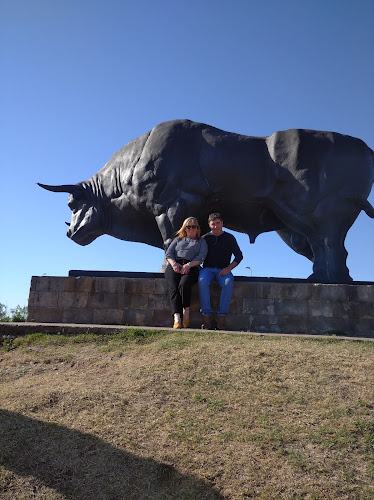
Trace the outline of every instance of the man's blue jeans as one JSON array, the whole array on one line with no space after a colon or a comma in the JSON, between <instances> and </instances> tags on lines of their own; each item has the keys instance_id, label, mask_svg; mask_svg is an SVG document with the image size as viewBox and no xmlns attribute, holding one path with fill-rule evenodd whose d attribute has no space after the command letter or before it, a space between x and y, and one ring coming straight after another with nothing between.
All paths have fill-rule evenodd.
<instances>
[{"instance_id":1,"label":"man's blue jeans","mask_svg":"<svg viewBox=\"0 0 374 500\"><path fill-rule=\"evenodd\" d=\"M198 282L201 312L205 316L211 316L212 312L210 298L210 284L215 280L218 282L221 288L218 316L224 316L228 313L229 305L233 291L234 277L231 272L225 276L220 276L219 274L221 270L220 268L214 268L206 267L200 270Z\"/></svg>"}]
</instances>

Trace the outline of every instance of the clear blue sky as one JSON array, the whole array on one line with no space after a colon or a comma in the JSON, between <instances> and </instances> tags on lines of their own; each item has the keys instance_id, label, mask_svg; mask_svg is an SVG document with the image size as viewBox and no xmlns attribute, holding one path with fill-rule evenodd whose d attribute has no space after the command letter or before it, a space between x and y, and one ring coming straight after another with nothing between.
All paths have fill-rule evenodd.
<instances>
[{"instance_id":1,"label":"clear blue sky","mask_svg":"<svg viewBox=\"0 0 374 500\"><path fill-rule=\"evenodd\" d=\"M358 137L374 149L374 0L191 0L187 2L142 0L2 0L0 8L1 189L0 204L1 223L0 302L8 306L27 305L31 275L67 276L69 269L141 271L159 271L163 256L162 250L103 236L86 247L80 247L67 238L65 221L71 221L66 194L49 193L37 186L36 182L51 184L75 183L91 177L123 145L165 120L187 118L246 135L264 136L290 128L330 130ZM255 245L249 245L247 235L237 235L245 258L234 274L250 276L249 265L254 275L305 278L311 273L311 263L288 248L275 233L259 235ZM362 212L347 236L348 265L353 279L374 281L374 221ZM374 192L368 198L374 204Z\"/></svg>"}]
</instances>

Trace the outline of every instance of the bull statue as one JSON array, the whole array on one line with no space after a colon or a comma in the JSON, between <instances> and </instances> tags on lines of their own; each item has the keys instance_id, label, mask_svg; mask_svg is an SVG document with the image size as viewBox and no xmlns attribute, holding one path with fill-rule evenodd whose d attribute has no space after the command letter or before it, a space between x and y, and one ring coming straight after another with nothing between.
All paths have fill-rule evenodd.
<instances>
[{"instance_id":1,"label":"bull statue","mask_svg":"<svg viewBox=\"0 0 374 500\"><path fill-rule=\"evenodd\" d=\"M67 236L80 245L87 245L104 233L126 241L142 242L160 248L166 248L186 217L193 215L199 218L203 231L208 231L207 218L210 212L222 212L226 228L247 234L251 243L262 233L275 230L292 249L313 262L313 272L309 279L314 282L343 283L352 281L346 263L347 253L344 243L347 232L361 211L374 219L374 209L367 200L374 180L374 153L361 139L333 132L296 129L276 132L268 137L253 137L223 131L208 125L187 120L175 120L159 124L150 131L130 142L121 149L90 179L76 184L54 186L39 184L43 188L55 192L69 192L68 205L73 213Z\"/></svg>"}]
</instances>

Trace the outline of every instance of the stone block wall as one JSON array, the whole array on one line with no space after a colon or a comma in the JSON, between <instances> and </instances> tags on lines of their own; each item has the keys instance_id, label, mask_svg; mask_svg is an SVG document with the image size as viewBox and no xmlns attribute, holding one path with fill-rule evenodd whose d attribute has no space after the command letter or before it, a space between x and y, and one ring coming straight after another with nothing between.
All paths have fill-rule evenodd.
<instances>
[{"instance_id":1,"label":"stone block wall","mask_svg":"<svg viewBox=\"0 0 374 500\"><path fill-rule=\"evenodd\" d=\"M310 283L303 280L262 279L239 277L235 277L234 291L227 320L227 329L260 332L299 333L316 333L334 332L357 336L367 336L374 337L374 283L366 283L343 285ZM126 276L104 276L98 275L58 277L40 276L32 276L28 307L28 321L62 323L101 324L170 327L172 322L166 282L162 273L121 273ZM201 322L197 285L194 285L191 309L191 328L199 328ZM213 310L217 311L220 289L217 284L212 284L211 291Z\"/></svg>"}]
</instances>

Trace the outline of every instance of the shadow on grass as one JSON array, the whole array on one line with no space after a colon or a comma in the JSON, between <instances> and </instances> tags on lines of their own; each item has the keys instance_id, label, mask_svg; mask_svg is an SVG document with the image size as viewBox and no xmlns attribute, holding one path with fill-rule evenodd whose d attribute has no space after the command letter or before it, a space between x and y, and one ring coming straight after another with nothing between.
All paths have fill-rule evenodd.
<instances>
[{"instance_id":1,"label":"shadow on grass","mask_svg":"<svg viewBox=\"0 0 374 500\"><path fill-rule=\"evenodd\" d=\"M108 500L125 499L143 500L148 499L189 499L220 499L224 498L208 484L190 475L181 474L173 466L150 459L141 457L113 446L91 435L53 424L43 422L6 410L0 410L0 466L20 476L33 476L41 489L43 485L52 488L72 500L104 499ZM6 486L2 486L0 493L6 493Z\"/></svg>"}]
</instances>

